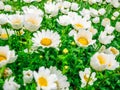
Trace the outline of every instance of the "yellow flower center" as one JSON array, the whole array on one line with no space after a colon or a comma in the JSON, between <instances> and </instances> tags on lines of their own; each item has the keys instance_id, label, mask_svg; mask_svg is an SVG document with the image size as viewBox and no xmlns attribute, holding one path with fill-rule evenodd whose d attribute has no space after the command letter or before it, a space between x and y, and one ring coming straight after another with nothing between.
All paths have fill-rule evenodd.
<instances>
[{"instance_id":1,"label":"yellow flower center","mask_svg":"<svg viewBox=\"0 0 120 90\"><path fill-rule=\"evenodd\" d=\"M81 24L78 23L74 25L79 28L82 28L85 27Z\"/></svg>"},{"instance_id":2,"label":"yellow flower center","mask_svg":"<svg viewBox=\"0 0 120 90\"><path fill-rule=\"evenodd\" d=\"M111 67L112 65L112 63L110 63L109 62L108 67Z\"/></svg>"},{"instance_id":3,"label":"yellow flower center","mask_svg":"<svg viewBox=\"0 0 120 90\"><path fill-rule=\"evenodd\" d=\"M98 55L97 57L99 61L100 64L105 64L106 62L105 58L101 55Z\"/></svg>"},{"instance_id":4,"label":"yellow flower center","mask_svg":"<svg viewBox=\"0 0 120 90\"><path fill-rule=\"evenodd\" d=\"M40 77L38 80L38 84L41 86L48 86L48 82L47 81L44 77Z\"/></svg>"},{"instance_id":5,"label":"yellow flower center","mask_svg":"<svg viewBox=\"0 0 120 90\"><path fill-rule=\"evenodd\" d=\"M6 56L2 55L0 55L0 62L3 61L7 59Z\"/></svg>"},{"instance_id":6,"label":"yellow flower center","mask_svg":"<svg viewBox=\"0 0 120 90\"><path fill-rule=\"evenodd\" d=\"M29 22L34 25L37 25L38 24L36 20L33 18L28 18L27 22Z\"/></svg>"},{"instance_id":7,"label":"yellow flower center","mask_svg":"<svg viewBox=\"0 0 120 90\"><path fill-rule=\"evenodd\" d=\"M89 79L90 82L91 80L93 79L88 77L90 76L87 77L86 73L84 76L84 79L87 83Z\"/></svg>"},{"instance_id":8,"label":"yellow flower center","mask_svg":"<svg viewBox=\"0 0 120 90\"><path fill-rule=\"evenodd\" d=\"M8 37L7 33L4 33L0 35L0 38L7 39Z\"/></svg>"},{"instance_id":9,"label":"yellow flower center","mask_svg":"<svg viewBox=\"0 0 120 90\"><path fill-rule=\"evenodd\" d=\"M47 46L51 45L52 44L52 40L48 38L43 38L40 42L42 45Z\"/></svg>"},{"instance_id":10,"label":"yellow flower center","mask_svg":"<svg viewBox=\"0 0 120 90\"><path fill-rule=\"evenodd\" d=\"M14 22L11 23L16 24L20 24L21 22L21 20L19 18L12 21Z\"/></svg>"},{"instance_id":11,"label":"yellow flower center","mask_svg":"<svg viewBox=\"0 0 120 90\"><path fill-rule=\"evenodd\" d=\"M117 50L115 48L111 48L110 50L113 54L117 54Z\"/></svg>"},{"instance_id":12,"label":"yellow flower center","mask_svg":"<svg viewBox=\"0 0 120 90\"><path fill-rule=\"evenodd\" d=\"M84 37L79 37L78 40L79 43L83 45L88 45L89 44L88 40Z\"/></svg>"},{"instance_id":13,"label":"yellow flower center","mask_svg":"<svg viewBox=\"0 0 120 90\"><path fill-rule=\"evenodd\" d=\"M60 90L60 87L58 81L54 82L56 83L57 89L58 90Z\"/></svg>"},{"instance_id":14,"label":"yellow flower center","mask_svg":"<svg viewBox=\"0 0 120 90\"><path fill-rule=\"evenodd\" d=\"M88 78L86 74L84 75L84 79L87 83L88 79Z\"/></svg>"}]
</instances>

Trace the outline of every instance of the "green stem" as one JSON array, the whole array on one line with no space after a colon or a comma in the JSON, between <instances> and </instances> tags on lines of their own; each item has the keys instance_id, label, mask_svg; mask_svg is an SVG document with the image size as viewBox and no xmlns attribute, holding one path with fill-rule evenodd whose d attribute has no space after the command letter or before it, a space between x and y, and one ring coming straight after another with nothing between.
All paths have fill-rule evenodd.
<instances>
[{"instance_id":1,"label":"green stem","mask_svg":"<svg viewBox=\"0 0 120 90\"><path fill-rule=\"evenodd\" d=\"M31 33L30 32L26 32L27 34L27 39L28 37L27 41L28 45L27 43L28 54L29 59L30 58L30 54L31 42Z\"/></svg>"},{"instance_id":2,"label":"green stem","mask_svg":"<svg viewBox=\"0 0 120 90\"><path fill-rule=\"evenodd\" d=\"M91 72L88 79L86 86L86 90L88 90L88 85L90 80L91 74L92 76L92 70Z\"/></svg>"},{"instance_id":3,"label":"green stem","mask_svg":"<svg viewBox=\"0 0 120 90\"><path fill-rule=\"evenodd\" d=\"M0 70L0 79L3 75L4 71L6 67L7 66L3 66Z\"/></svg>"}]
</instances>

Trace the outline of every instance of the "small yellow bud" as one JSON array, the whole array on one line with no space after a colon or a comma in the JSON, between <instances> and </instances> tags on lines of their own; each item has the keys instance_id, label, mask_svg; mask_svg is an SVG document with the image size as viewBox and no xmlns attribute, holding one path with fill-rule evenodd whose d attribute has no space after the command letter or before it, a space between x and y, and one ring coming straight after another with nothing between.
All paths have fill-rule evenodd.
<instances>
[{"instance_id":1,"label":"small yellow bud","mask_svg":"<svg viewBox=\"0 0 120 90\"><path fill-rule=\"evenodd\" d=\"M76 45L74 41L70 44L72 45Z\"/></svg>"},{"instance_id":2,"label":"small yellow bud","mask_svg":"<svg viewBox=\"0 0 120 90\"><path fill-rule=\"evenodd\" d=\"M67 54L68 53L68 49L66 47L63 51L64 54Z\"/></svg>"},{"instance_id":3,"label":"small yellow bud","mask_svg":"<svg viewBox=\"0 0 120 90\"><path fill-rule=\"evenodd\" d=\"M41 54L40 56L41 60L43 57Z\"/></svg>"},{"instance_id":4,"label":"small yellow bud","mask_svg":"<svg viewBox=\"0 0 120 90\"><path fill-rule=\"evenodd\" d=\"M63 67L66 69L68 69L70 67L66 65L66 66Z\"/></svg>"},{"instance_id":5,"label":"small yellow bud","mask_svg":"<svg viewBox=\"0 0 120 90\"><path fill-rule=\"evenodd\" d=\"M114 16L111 17L112 20L116 20L116 17Z\"/></svg>"}]
</instances>

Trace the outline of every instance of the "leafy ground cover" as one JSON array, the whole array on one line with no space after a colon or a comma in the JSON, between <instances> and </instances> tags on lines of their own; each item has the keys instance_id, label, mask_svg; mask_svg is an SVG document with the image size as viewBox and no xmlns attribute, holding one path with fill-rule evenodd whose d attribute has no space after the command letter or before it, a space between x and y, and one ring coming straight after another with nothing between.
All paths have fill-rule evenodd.
<instances>
[{"instance_id":1,"label":"leafy ground cover","mask_svg":"<svg viewBox=\"0 0 120 90\"><path fill-rule=\"evenodd\" d=\"M0 2L0 56L0 90L62 90L119 90L120 86L120 68L119 64L120 60L120 53L119 55L120 47L120 2L117 0L40 0L4 0Z\"/></svg>"}]
</instances>

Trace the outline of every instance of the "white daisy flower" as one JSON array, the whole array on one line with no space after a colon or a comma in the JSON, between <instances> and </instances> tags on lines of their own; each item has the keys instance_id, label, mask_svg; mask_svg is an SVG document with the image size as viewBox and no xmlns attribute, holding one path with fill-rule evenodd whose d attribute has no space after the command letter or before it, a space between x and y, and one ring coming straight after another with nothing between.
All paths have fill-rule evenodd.
<instances>
[{"instance_id":1,"label":"white daisy flower","mask_svg":"<svg viewBox=\"0 0 120 90\"><path fill-rule=\"evenodd\" d=\"M63 7L60 9L61 13L66 14L70 13L69 12L69 8L65 8Z\"/></svg>"},{"instance_id":2,"label":"white daisy flower","mask_svg":"<svg viewBox=\"0 0 120 90\"><path fill-rule=\"evenodd\" d=\"M67 1L63 1L62 7L66 8L70 8L71 4L71 2Z\"/></svg>"},{"instance_id":3,"label":"white daisy flower","mask_svg":"<svg viewBox=\"0 0 120 90\"><path fill-rule=\"evenodd\" d=\"M24 85L26 86L27 83L31 83L33 79L33 72L30 70L26 70L28 71L23 71L23 77Z\"/></svg>"},{"instance_id":4,"label":"white daisy flower","mask_svg":"<svg viewBox=\"0 0 120 90\"><path fill-rule=\"evenodd\" d=\"M116 31L120 32L120 22L116 22L116 23L115 27Z\"/></svg>"},{"instance_id":5,"label":"white daisy flower","mask_svg":"<svg viewBox=\"0 0 120 90\"><path fill-rule=\"evenodd\" d=\"M10 11L8 12L12 11L12 6L10 5L5 5L4 7L4 11Z\"/></svg>"},{"instance_id":6,"label":"white daisy flower","mask_svg":"<svg viewBox=\"0 0 120 90\"><path fill-rule=\"evenodd\" d=\"M20 86L21 85L17 84L14 80L14 77L9 78L11 79L6 79L4 85L3 86L3 90L19 90Z\"/></svg>"},{"instance_id":7,"label":"white daisy flower","mask_svg":"<svg viewBox=\"0 0 120 90\"><path fill-rule=\"evenodd\" d=\"M47 31L43 30L40 32L39 31L33 34L34 37L32 38L33 44L33 46L38 46L36 47L42 46L44 48L50 48L48 47L58 48L59 45L61 41L60 40L60 35L56 32L51 31L53 30L45 30Z\"/></svg>"},{"instance_id":8,"label":"white daisy flower","mask_svg":"<svg viewBox=\"0 0 120 90\"><path fill-rule=\"evenodd\" d=\"M104 44L107 45L105 44L110 44L111 42L115 37L114 35L107 35L107 32L106 31L102 31L100 34L98 39L100 43Z\"/></svg>"},{"instance_id":9,"label":"white daisy flower","mask_svg":"<svg viewBox=\"0 0 120 90\"><path fill-rule=\"evenodd\" d=\"M68 14L67 14L71 19L72 20L76 19L76 17L79 17L78 13L74 12L68 12Z\"/></svg>"},{"instance_id":10,"label":"white daisy flower","mask_svg":"<svg viewBox=\"0 0 120 90\"><path fill-rule=\"evenodd\" d=\"M78 11L79 7L79 5L77 3L73 2L71 4L71 10L76 11Z\"/></svg>"},{"instance_id":11,"label":"white daisy flower","mask_svg":"<svg viewBox=\"0 0 120 90\"><path fill-rule=\"evenodd\" d=\"M70 17L66 15L62 15L64 16L59 16L59 20L58 18L57 21L60 25L65 26L69 25L70 23Z\"/></svg>"},{"instance_id":12,"label":"white daisy flower","mask_svg":"<svg viewBox=\"0 0 120 90\"><path fill-rule=\"evenodd\" d=\"M49 14L50 14L51 17L55 17L54 16L58 15L59 8L58 7L53 1L53 3L51 2L47 2L46 4L45 2L44 8L46 13Z\"/></svg>"},{"instance_id":13,"label":"white daisy flower","mask_svg":"<svg viewBox=\"0 0 120 90\"><path fill-rule=\"evenodd\" d=\"M91 5L96 3L96 0L88 0L89 4Z\"/></svg>"},{"instance_id":14,"label":"white daisy flower","mask_svg":"<svg viewBox=\"0 0 120 90\"><path fill-rule=\"evenodd\" d=\"M3 10L4 8L4 4L1 0L0 2L0 10Z\"/></svg>"},{"instance_id":15,"label":"white daisy flower","mask_svg":"<svg viewBox=\"0 0 120 90\"><path fill-rule=\"evenodd\" d=\"M78 30L90 28L91 26L91 21L87 21L86 18L82 18L81 16L76 16L71 22L71 23L74 28L74 29Z\"/></svg>"},{"instance_id":16,"label":"white daisy flower","mask_svg":"<svg viewBox=\"0 0 120 90\"><path fill-rule=\"evenodd\" d=\"M24 17L24 25L25 29L26 29L31 32L37 31L40 27L41 25L42 19L43 18L35 14L25 14Z\"/></svg>"},{"instance_id":17,"label":"white daisy flower","mask_svg":"<svg viewBox=\"0 0 120 90\"><path fill-rule=\"evenodd\" d=\"M96 9L92 8L90 8L90 15L93 17L97 17L98 15L98 11Z\"/></svg>"},{"instance_id":18,"label":"white daisy flower","mask_svg":"<svg viewBox=\"0 0 120 90\"><path fill-rule=\"evenodd\" d=\"M94 82L98 79L94 77L96 76L96 73L94 72L91 74L91 69L90 68L85 68L85 70L84 71L79 71L79 75L81 79L81 82L82 82L81 87L85 87L87 85L87 82L89 85L93 85ZM91 75L90 75L91 74Z\"/></svg>"},{"instance_id":19,"label":"white daisy flower","mask_svg":"<svg viewBox=\"0 0 120 90\"><path fill-rule=\"evenodd\" d=\"M111 3L111 0L106 0L107 3Z\"/></svg>"},{"instance_id":20,"label":"white daisy flower","mask_svg":"<svg viewBox=\"0 0 120 90\"><path fill-rule=\"evenodd\" d=\"M68 14L69 11L71 6L71 2L67 1L63 1L61 2L58 4L57 4L60 10L63 14Z\"/></svg>"},{"instance_id":21,"label":"white daisy flower","mask_svg":"<svg viewBox=\"0 0 120 90\"><path fill-rule=\"evenodd\" d=\"M110 70L114 70L119 67L120 63L115 60L115 56L111 54L110 56L109 54L109 62L106 68L106 69Z\"/></svg>"},{"instance_id":22,"label":"white daisy flower","mask_svg":"<svg viewBox=\"0 0 120 90\"><path fill-rule=\"evenodd\" d=\"M115 8L119 8L120 7L120 3L119 0L111 0L111 3Z\"/></svg>"},{"instance_id":23,"label":"white daisy flower","mask_svg":"<svg viewBox=\"0 0 120 90\"><path fill-rule=\"evenodd\" d=\"M109 54L102 53L98 53L98 52L94 54L91 58L90 64L92 68L96 70L97 71L101 71L105 70L108 64L109 64L110 56Z\"/></svg>"},{"instance_id":24,"label":"white daisy flower","mask_svg":"<svg viewBox=\"0 0 120 90\"><path fill-rule=\"evenodd\" d=\"M6 30L0 27L0 39L4 40L8 40L8 34L9 36L9 37L13 35L14 33L14 31L12 30L7 29L7 33Z\"/></svg>"},{"instance_id":25,"label":"white daisy flower","mask_svg":"<svg viewBox=\"0 0 120 90\"><path fill-rule=\"evenodd\" d=\"M50 74L50 70L46 68L42 67L40 67L38 73L35 71L34 72L34 77L36 81L37 85L37 89L35 90L41 90L39 89L46 90L56 90L57 88L57 84L54 82L57 81L57 78L55 74Z\"/></svg>"},{"instance_id":26,"label":"white daisy flower","mask_svg":"<svg viewBox=\"0 0 120 90\"><path fill-rule=\"evenodd\" d=\"M0 25L6 24L8 21L8 15L4 14L0 14Z\"/></svg>"},{"instance_id":27,"label":"white daisy flower","mask_svg":"<svg viewBox=\"0 0 120 90\"><path fill-rule=\"evenodd\" d=\"M115 28L112 26L106 25L105 28L105 32L106 30L107 34L112 34Z\"/></svg>"},{"instance_id":28,"label":"white daisy flower","mask_svg":"<svg viewBox=\"0 0 120 90\"><path fill-rule=\"evenodd\" d=\"M34 1L35 0L22 0L26 3L30 3Z\"/></svg>"},{"instance_id":29,"label":"white daisy flower","mask_svg":"<svg viewBox=\"0 0 120 90\"><path fill-rule=\"evenodd\" d=\"M108 48L105 52L109 54L112 54L116 56L119 55L120 51L119 53L119 50L114 47L113 48L112 46Z\"/></svg>"},{"instance_id":30,"label":"white daisy flower","mask_svg":"<svg viewBox=\"0 0 120 90\"><path fill-rule=\"evenodd\" d=\"M92 19L92 22L95 23L99 23L100 22L100 18L98 17L96 17Z\"/></svg>"},{"instance_id":31,"label":"white daisy flower","mask_svg":"<svg viewBox=\"0 0 120 90\"><path fill-rule=\"evenodd\" d=\"M77 34L77 31L73 29L73 30L70 31L68 35L71 36L73 36Z\"/></svg>"},{"instance_id":32,"label":"white daisy flower","mask_svg":"<svg viewBox=\"0 0 120 90\"><path fill-rule=\"evenodd\" d=\"M104 18L102 21L101 25L105 27L106 25L110 25L110 23L111 23L109 18Z\"/></svg>"},{"instance_id":33,"label":"white daisy flower","mask_svg":"<svg viewBox=\"0 0 120 90\"><path fill-rule=\"evenodd\" d=\"M56 67L52 67L51 65L50 70L51 74L55 74L57 76L58 80L54 82L57 84L57 90L67 90L65 89L69 88L70 85L68 81L67 82L67 77L64 75L62 73L59 69L58 71Z\"/></svg>"},{"instance_id":34,"label":"white daisy flower","mask_svg":"<svg viewBox=\"0 0 120 90\"><path fill-rule=\"evenodd\" d=\"M5 68L3 75L4 77L8 77L12 75L12 73L13 73L11 69L7 67L8 68Z\"/></svg>"},{"instance_id":35,"label":"white daisy flower","mask_svg":"<svg viewBox=\"0 0 120 90\"><path fill-rule=\"evenodd\" d=\"M118 17L120 14L118 11L115 11L113 14L113 16Z\"/></svg>"},{"instance_id":36,"label":"white daisy flower","mask_svg":"<svg viewBox=\"0 0 120 90\"><path fill-rule=\"evenodd\" d=\"M96 0L97 3L98 1L98 5L101 5L103 2L103 0Z\"/></svg>"},{"instance_id":37,"label":"white daisy flower","mask_svg":"<svg viewBox=\"0 0 120 90\"><path fill-rule=\"evenodd\" d=\"M17 60L17 55L15 55L15 51L11 50L13 51L10 50L8 46L0 46L0 67L2 67L8 63L12 63L15 62L16 58Z\"/></svg>"},{"instance_id":38,"label":"white daisy flower","mask_svg":"<svg viewBox=\"0 0 120 90\"><path fill-rule=\"evenodd\" d=\"M88 46L93 44L97 41L96 40L92 40L92 37L93 35L90 31L82 30L80 31L75 35L74 34L74 39L77 45L83 47L88 47Z\"/></svg>"},{"instance_id":39,"label":"white daisy flower","mask_svg":"<svg viewBox=\"0 0 120 90\"><path fill-rule=\"evenodd\" d=\"M105 8L100 8L98 11L98 12L100 15L104 15L106 12Z\"/></svg>"},{"instance_id":40,"label":"white daisy flower","mask_svg":"<svg viewBox=\"0 0 120 90\"><path fill-rule=\"evenodd\" d=\"M19 29L23 27L23 16L18 14L13 14L15 15L10 15L9 18L9 22L12 26L14 29Z\"/></svg>"},{"instance_id":41,"label":"white daisy flower","mask_svg":"<svg viewBox=\"0 0 120 90\"><path fill-rule=\"evenodd\" d=\"M89 30L87 31L89 31L94 35L97 33L97 29L93 28L95 27L91 27L87 29Z\"/></svg>"},{"instance_id":42,"label":"white daisy flower","mask_svg":"<svg viewBox=\"0 0 120 90\"><path fill-rule=\"evenodd\" d=\"M44 14L42 10L37 8L38 7L36 7L32 5L28 6L30 7L26 6L22 7L22 9L25 15L26 14L35 14L41 17L43 17Z\"/></svg>"},{"instance_id":43,"label":"white daisy flower","mask_svg":"<svg viewBox=\"0 0 120 90\"><path fill-rule=\"evenodd\" d=\"M90 16L91 18L90 14L90 10L88 9L83 8L80 12L81 15L85 18L87 19L85 20L90 20Z\"/></svg>"}]
</instances>

